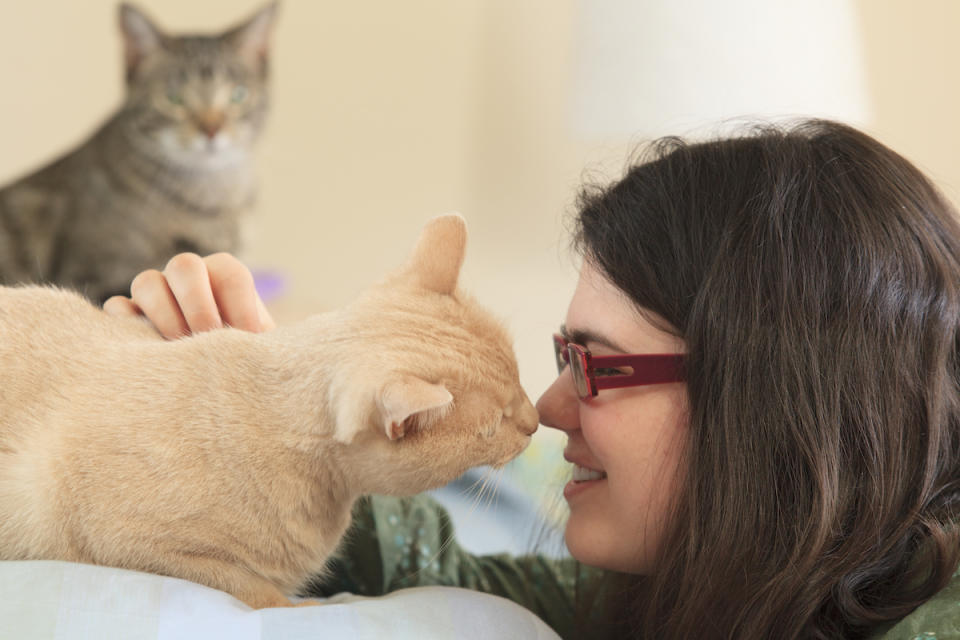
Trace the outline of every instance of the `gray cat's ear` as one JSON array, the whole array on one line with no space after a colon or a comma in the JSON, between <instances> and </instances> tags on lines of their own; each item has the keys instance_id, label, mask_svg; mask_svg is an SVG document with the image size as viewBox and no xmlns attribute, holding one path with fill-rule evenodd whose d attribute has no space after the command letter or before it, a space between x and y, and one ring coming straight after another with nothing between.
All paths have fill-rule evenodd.
<instances>
[{"instance_id":1,"label":"gray cat's ear","mask_svg":"<svg viewBox=\"0 0 960 640\"><path fill-rule=\"evenodd\" d=\"M268 57L272 30L278 9L278 2L272 2L261 9L248 20L227 32L224 37L236 47L239 53L247 62L256 67L263 68Z\"/></svg>"},{"instance_id":2,"label":"gray cat's ear","mask_svg":"<svg viewBox=\"0 0 960 640\"><path fill-rule=\"evenodd\" d=\"M467 233L465 219L458 214L450 214L436 217L429 221L422 232L403 274L420 286L434 292L450 295L456 288L459 275L465 254Z\"/></svg>"},{"instance_id":3,"label":"gray cat's ear","mask_svg":"<svg viewBox=\"0 0 960 640\"><path fill-rule=\"evenodd\" d=\"M428 427L452 408L453 396L443 385L430 383L414 376L407 376L400 379L389 382L381 389L378 399L379 421L389 439L396 440L403 437L409 429Z\"/></svg>"},{"instance_id":4,"label":"gray cat's ear","mask_svg":"<svg viewBox=\"0 0 960 640\"><path fill-rule=\"evenodd\" d=\"M119 24L124 44L126 75L128 82L135 76L137 69L143 60L161 47L164 37L160 31L144 13L132 5L124 3L119 6Z\"/></svg>"}]
</instances>

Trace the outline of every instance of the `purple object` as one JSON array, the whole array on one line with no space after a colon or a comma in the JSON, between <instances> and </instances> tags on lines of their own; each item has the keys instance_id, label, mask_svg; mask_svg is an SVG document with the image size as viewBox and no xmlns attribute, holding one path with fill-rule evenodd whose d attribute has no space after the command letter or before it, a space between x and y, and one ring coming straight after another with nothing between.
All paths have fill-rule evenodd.
<instances>
[{"instance_id":1,"label":"purple object","mask_svg":"<svg viewBox=\"0 0 960 640\"><path fill-rule=\"evenodd\" d=\"M270 270L257 270L252 270L254 279L255 287L261 299L267 303L280 297L285 293L286 287L286 277L278 271Z\"/></svg>"}]
</instances>

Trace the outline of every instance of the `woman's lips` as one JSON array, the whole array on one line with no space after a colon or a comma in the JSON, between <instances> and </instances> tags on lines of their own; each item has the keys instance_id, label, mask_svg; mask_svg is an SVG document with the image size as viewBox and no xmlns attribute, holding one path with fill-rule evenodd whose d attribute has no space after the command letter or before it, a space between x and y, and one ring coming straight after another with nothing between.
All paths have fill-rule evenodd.
<instances>
[{"instance_id":1,"label":"woman's lips","mask_svg":"<svg viewBox=\"0 0 960 640\"><path fill-rule=\"evenodd\" d=\"M606 478L606 472L597 470L582 466L578 464L574 464L573 469L573 482L580 482L596 480Z\"/></svg>"},{"instance_id":2,"label":"woman's lips","mask_svg":"<svg viewBox=\"0 0 960 640\"><path fill-rule=\"evenodd\" d=\"M606 482L607 476L606 472L581 465L573 461L573 474L572 479L565 485L563 493L565 498L568 502L574 497L592 488L600 485Z\"/></svg>"}]
</instances>

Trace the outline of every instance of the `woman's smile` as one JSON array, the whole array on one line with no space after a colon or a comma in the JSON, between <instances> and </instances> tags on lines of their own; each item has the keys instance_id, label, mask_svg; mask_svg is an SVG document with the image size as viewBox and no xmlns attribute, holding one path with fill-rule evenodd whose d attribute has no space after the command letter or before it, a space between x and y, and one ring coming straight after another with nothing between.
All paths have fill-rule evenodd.
<instances>
[{"instance_id":1,"label":"woman's smile","mask_svg":"<svg viewBox=\"0 0 960 640\"><path fill-rule=\"evenodd\" d=\"M602 471L598 471L577 465L575 465L573 469L573 482L582 482L602 479L606 478L606 473Z\"/></svg>"},{"instance_id":2,"label":"woman's smile","mask_svg":"<svg viewBox=\"0 0 960 640\"><path fill-rule=\"evenodd\" d=\"M673 492L673 481L685 430L685 386L676 384L604 390L596 397L584 402L578 395L569 365L538 401L542 425L565 431L568 441L563 457L573 465L570 478L562 493L570 508L564 536L571 554L584 563L625 572L642 573L648 570L656 553L660 535ZM592 336L584 346L597 356L614 355L620 352L610 345L617 344L628 353L681 353L686 349L681 339L654 326L632 306L606 278L587 261L581 271L581 277L567 313L565 327L572 332Z\"/></svg>"},{"instance_id":3,"label":"woman's smile","mask_svg":"<svg viewBox=\"0 0 960 640\"><path fill-rule=\"evenodd\" d=\"M583 480L570 480L565 486L563 492L564 498L569 502L577 496L588 490L607 483L606 477L602 477L597 479Z\"/></svg>"},{"instance_id":4,"label":"woman's smile","mask_svg":"<svg viewBox=\"0 0 960 640\"><path fill-rule=\"evenodd\" d=\"M578 459L565 452L564 456L572 465L572 478L565 486L563 492L564 498L569 502L570 499L588 489L599 485L606 482L607 476L607 472L597 468L597 465L591 463L581 462L582 458Z\"/></svg>"}]
</instances>

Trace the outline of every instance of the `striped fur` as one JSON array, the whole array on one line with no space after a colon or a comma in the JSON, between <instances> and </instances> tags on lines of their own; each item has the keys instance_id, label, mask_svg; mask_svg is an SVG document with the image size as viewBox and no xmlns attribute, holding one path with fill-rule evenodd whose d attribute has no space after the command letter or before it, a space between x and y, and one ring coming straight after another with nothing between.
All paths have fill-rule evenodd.
<instances>
[{"instance_id":1,"label":"striped fur","mask_svg":"<svg viewBox=\"0 0 960 640\"><path fill-rule=\"evenodd\" d=\"M184 251L203 253L239 250L240 226L256 195L252 150L268 111L268 43L275 10L272 4L238 26L216 36L167 36L135 8L123 4L119 13L126 54L127 93L123 105L84 144L48 165L0 189L0 284L49 283L78 290L97 302L127 290L134 275L147 268L161 268L173 254Z\"/></svg>"}]
</instances>

